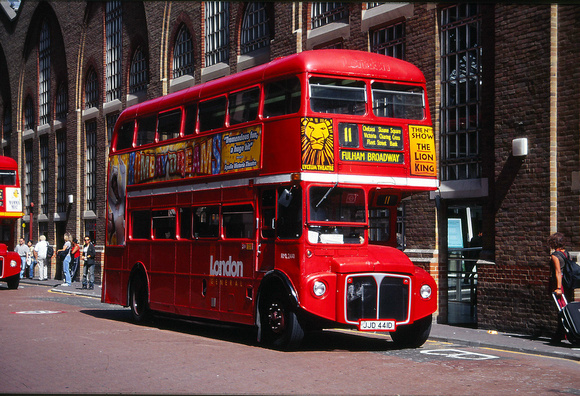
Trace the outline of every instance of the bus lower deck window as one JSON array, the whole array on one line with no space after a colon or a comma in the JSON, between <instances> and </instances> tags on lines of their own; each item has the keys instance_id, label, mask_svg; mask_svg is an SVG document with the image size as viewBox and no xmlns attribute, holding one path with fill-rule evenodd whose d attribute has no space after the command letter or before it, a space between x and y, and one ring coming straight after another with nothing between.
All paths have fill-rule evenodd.
<instances>
[{"instance_id":1,"label":"bus lower deck window","mask_svg":"<svg viewBox=\"0 0 580 396\"><path fill-rule=\"evenodd\" d=\"M143 210L139 211L134 211L131 213L132 225L132 239L150 239L151 235L151 212L148 210Z\"/></svg>"},{"instance_id":2,"label":"bus lower deck window","mask_svg":"<svg viewBox=\"0 0 580 396\"><path fill-rule=\"evenodd\" d=\"M227 206L223 208L223 218L224 236L227 238L253 238L255 229L254 218L255 218L252 205L246 204L248 205L241 205Z\"/></svg>"},{"instance_id":3,"label":"bus lower deck window","mask_svg":"<svg viewBox=\"0 0 580 396\"><path fill-rule=\"evenodd\" d=\"M152 215L153 225L153 234L155 239L175 239L176 235L176 213L174 209L168 209L166 210L159 210L153 211Z\"/></svg>"}]
</instances>

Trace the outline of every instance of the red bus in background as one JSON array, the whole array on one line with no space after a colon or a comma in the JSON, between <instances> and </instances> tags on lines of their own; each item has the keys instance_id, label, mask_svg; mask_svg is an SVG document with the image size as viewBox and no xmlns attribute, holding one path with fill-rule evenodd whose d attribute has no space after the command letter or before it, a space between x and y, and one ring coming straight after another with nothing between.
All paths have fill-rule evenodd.
<instances>
[{"instance_id":1,"label":"red bus in background","mask_svg":"<svg viewBox=\"0 0 580 396\"><path fill-rule=\"evenodd\" d=\"M13 249L16 244L15 231L15 224L17 220L23 216L20 183L17 170L18 166L16 161L10 157L0 156L0 280L7 282L9 288L14 289L18 288L20 279L21 263L20 256L16 253L7 249Z\"/></svg>"},{"instance_id":2,"label":"red bus in background","mask_svg":"<svg viewBox=\"0 0 580 396\"><path fill-rule=\"evenodd\" d=\"M135 320L143 320L154 311L257 326L259 341L281 348L297 347L306 330L350 326L363 331L389 331L393 341L402 346L420 346L427 340L436 306L436 281L424 270L414 266L404 253L396 249L396 209L402 198L438 188L434 139L423 73L407 62L377 54L346 50L313 50L280 58L266 64L128 108L119 116L113 135L108 168L108 219L102 301L131 307Z\"/></svg>"}]
</instances>

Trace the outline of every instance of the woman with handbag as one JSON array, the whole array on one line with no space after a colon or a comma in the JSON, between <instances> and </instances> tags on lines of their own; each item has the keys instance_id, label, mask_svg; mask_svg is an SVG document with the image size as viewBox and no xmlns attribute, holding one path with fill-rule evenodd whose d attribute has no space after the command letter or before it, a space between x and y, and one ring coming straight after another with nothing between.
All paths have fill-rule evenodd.
<instances>
[{"instance_id":1,"label":"woman with handbag","mask_svg":"<svg viewBox=\"0 0 580 396\"><path fill-rule=\"evenodd\" d=\"M94 289L94 278L95 256L95 246L91 243L90 239L87 235L84 239L83 252L82 256L84 261L83 273L82 286L83 289ZM88 285L86 284L88 280Z\"/></svg>"}]
</instances>

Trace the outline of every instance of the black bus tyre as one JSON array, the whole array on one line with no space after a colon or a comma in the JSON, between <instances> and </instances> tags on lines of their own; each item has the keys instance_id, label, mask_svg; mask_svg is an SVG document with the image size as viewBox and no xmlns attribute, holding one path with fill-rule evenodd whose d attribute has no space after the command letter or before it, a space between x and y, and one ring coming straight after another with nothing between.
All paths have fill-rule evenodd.
<instances>
[{"instance_id":1,"label":"black bus tyre","mask_svg":"<svg viewBox=\"0 0 580 396\"><path fill-rule=\"evenodd\" d=\"M278 295L275 295L270 297L266 296L264 302L261 306L260 314L262 337L264 343L275 348L289 350L297 348L304 337L304 331L296 313L290 306L286 299Z\"/></svg>"},{"instance_id":2,"label":"black bus tyre","mask_svg":"<svg viewBox=\"0 0 580 396\"><path fill-rule=\"evenodd\" d=\"M409 325L398 326L396 331L391 333L390 334L393 341L398 347L407 348L417 348L423 345L427 340L429 336L431 328L432 319L431 315L420 319Z\"/></svg>"},{"instance_id":3,"label":"black bus tyre","mask_svg":"<svg viewBox=\"0 0 580 396\"><path fill-rule=\"evenodd\" d=\"M18 289L20 280L20 276L21 275L17 274L6 279L6 282L9 289Z\"/></svg>"},{"instance_id":4,"label":"black bus tyre","mask_svg":"<svg viewBox=\"0 0 580 396\"><path fill-rule=\"evenodd\" d=\"M144 275L137 275L132 277L130 284L129 295L129 303L133 319L137 322L142 323L147 321L151 318L151 314L148 303L148 293L147 284Z\"/></svg>"}]
</instances>

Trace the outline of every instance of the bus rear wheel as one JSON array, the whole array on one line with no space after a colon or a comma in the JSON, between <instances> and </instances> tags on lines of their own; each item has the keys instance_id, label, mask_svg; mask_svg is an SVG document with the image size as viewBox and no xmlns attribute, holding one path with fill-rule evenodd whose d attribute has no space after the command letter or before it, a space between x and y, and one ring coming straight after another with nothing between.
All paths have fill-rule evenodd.
<instances>
[{"instance_id":1,"label":"bus rear wheel","mask_svg":"<svg viewBox=\"0 0 580 396\"><path fill-rule=\"evenodd\" d=\"M278 295L275 295L270 297L266 297L265 302L261 305L260 315L262 338L265 343L275 348L284 349L294 349L298 347L304 337L304 331L298 319L296 312L292 310L289 303L282 297Z\"/></svg>"},{"instance_id":2,"label":"bus rear wheel","mask_svg":"<svg viewBox=\"0 0 580 396\"><path fill-rule=\"evenodd\" d=\"M131 278L129 293L129 304L134 321L142 323L150 319L151 315L148 303L148 290L146 281L144 275L138 275Z\"/></svg>"},{"instance_id":3,"label":"bus rear wheel","mask_svg":"<svg viewBox=\"0 0 580 396\"><path fill-rule=\"evenodd\" d=\"M407 348L417 348L423 345L427 340L429 336L431 328L432 319L431 315L420 319L409 325L399 326L395 332L390 333L393 341L398 347Z\"/></svg>"}]
</instances>

